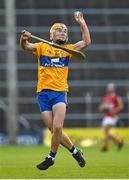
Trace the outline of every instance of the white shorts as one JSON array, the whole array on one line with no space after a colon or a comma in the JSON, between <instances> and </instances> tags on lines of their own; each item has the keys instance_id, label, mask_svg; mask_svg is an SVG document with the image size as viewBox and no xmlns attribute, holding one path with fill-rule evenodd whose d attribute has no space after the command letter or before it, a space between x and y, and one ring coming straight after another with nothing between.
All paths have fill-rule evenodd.
<instances>
[{"instance_id":1,"label":"white shorts","mask_svg":"<svg viewBox=\"0 0 129 180\"><path fill-rule=\"evenodd\" d=\"M117 117L113 117L107 116L103 118L102 125L103 126L109 125L114 126L116 125L118 118Z\"/></svg>"}]
</instances>

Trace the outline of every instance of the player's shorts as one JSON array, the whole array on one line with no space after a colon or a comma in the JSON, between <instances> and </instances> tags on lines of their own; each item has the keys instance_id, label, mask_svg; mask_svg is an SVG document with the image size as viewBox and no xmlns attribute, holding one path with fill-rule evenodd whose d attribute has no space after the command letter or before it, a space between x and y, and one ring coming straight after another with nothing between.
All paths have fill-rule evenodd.
<instances>
[{"instance_id":1,"label":"player's shorts","mask_svg":"<svg viewBox=\"0 0 129 180\"><path fill-rule=\"evenodd\" d=\"M63 91L55 91L47 89L43 90L41 92L37 93L37 97L39 106L41 112L46 111L52 111L52 107L56 104L62 102L66 104L67 106L67 92Z\"/></svg>"},{"instance_id":2,"label":"player's shorts","mask_svg":"<svg viewBox=\"0 0 129 180\"><path fill-rule=\"evenodd\" d=\"M107 116L103 118L102 125L103 126L109 125L114 126L116 125L118 118L117 117L113 117Z\"/></svg>"}]
</instances>

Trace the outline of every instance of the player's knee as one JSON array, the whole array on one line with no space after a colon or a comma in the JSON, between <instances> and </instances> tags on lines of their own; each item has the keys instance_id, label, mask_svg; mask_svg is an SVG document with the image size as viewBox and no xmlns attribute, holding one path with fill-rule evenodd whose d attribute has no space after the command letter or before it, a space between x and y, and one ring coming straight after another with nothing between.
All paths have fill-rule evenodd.
<instances>
[{"instance_id":1,"label":"player's knee","mask_svg":"<svg viewBox=\"0 0 129 180\"><path fill-rule=\"evenodd\" d=\"M57 126L53 127L53 133L60 134L62 133L62 126L60 125L55 125Z\"/></svg>"}]
</instances>

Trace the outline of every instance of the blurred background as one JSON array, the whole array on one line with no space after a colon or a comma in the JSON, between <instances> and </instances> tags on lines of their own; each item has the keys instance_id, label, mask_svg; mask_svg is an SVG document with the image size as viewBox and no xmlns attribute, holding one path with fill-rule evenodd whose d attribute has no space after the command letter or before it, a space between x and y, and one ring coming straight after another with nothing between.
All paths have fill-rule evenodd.
<instances>
[{"instance_id":1,"label":"blurred background","mask_svg":"<svg viewBox=\"0 0 129 180\"><path fill-rule=\"evenodd\" d=\"M117 92L122 98L124 104L124 108L120 114L120 117L117 126L123 128L129 127L129 17L129 1L127 0L122 1L120 0L115 1L109 0L81 0L77 1L71 0L51 0L47 1L39 0L0 0L0 144L12 143L27 144L41 144L44 140L45 134L44 125L41 119L36 97L37 65L37 59L30 53L22 50L19 45L19 41L22 29L25 29L40 37L49 40L49 31L51 26L56 22L63 22L69 27L69 43L75 43L81 39L81 35L79 26L75 21L73 17L74 11L79 10L84 13L84 17L89 27L92 43L84 52L87 56L86 60L83 61L73 58L70 63L69 82L69 89L68 98L69 106L67 110L67 115L64 126L66 128L83 128L84 134L90 127L95 133L95 129L101 127L102 114L98 113L98 106L105 91L106 86L109 82L113 82L117 87Z\"/></svg>"}]
</instances>

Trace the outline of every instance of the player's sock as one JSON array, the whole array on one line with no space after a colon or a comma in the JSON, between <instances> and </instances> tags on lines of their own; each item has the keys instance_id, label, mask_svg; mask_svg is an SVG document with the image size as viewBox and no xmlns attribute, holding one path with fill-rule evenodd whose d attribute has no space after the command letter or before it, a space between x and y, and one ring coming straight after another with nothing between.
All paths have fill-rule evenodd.
<instances>
[{"instance_id":1,"label":"player's sock","mask_svg":"<svg viewBox=\"0 0 129 180\"><path fill-rule=\"evenodd\" d=\"M69 151L71 152L73 157L78 163L80 167L84 167L86 163L86 162L83 156L83 153L74 146L72 146L72 147Z\"/></svg>"},{"instance_id":2,"label":"player's sock","mask_svg":"<svg viewBox=\"0 0 129 180\"><path fill-rule=\"evenodd\" d=\"M102 148L103 153L104 152L108 151L108 145L109 144L105 143Z\"/></svg>"},{"instance_id":3,"label":"player's sock","mask_svg":"<svg viewBox=\"0 0 129 180\"><path fill-rule=\"evenodd\" d=\"M78 151L78 150L75 146L71 146L73 147L69 150L72 154L76 154Z\"/></svg>"},{"instance_id":4,"label":"player's sock","mask_svg":"<svg viewBox=\"0 0 129 180\"><path fill-rule=\"evenodd\" d=\"M52 158L52 160L54 160L56 155L57 154L52 151L51 150L48 156L48 158Z\"/></svg>"},{"instance_id":5,"label":"player's sock","mask_svg":"<svg viewBox=\"0 0 129 180\"><path fill-rule=\"evenodd\" d=\"M114 140L115 144L117 145L121 143L121 140L115 137Z\"/></svg>"},{"instance_id":6,"label":"player's sock","mask_svg":"<svg viewBox=\"0 0 129 180\"><path fill-rule=\"evenodd\" d=\"M118 141L120 142L116 144L118 148L119 151L122 147L123 147L124 143L122 139L121 141Z\"/></svg>"}]
</instances>

